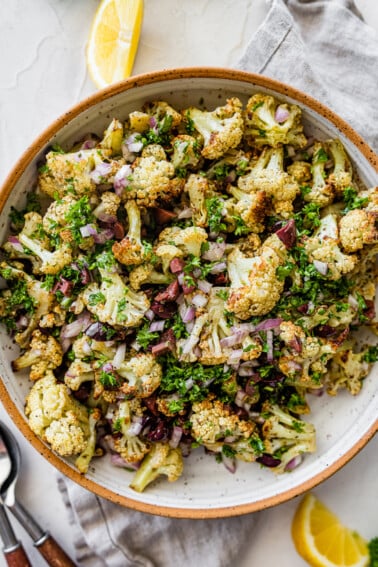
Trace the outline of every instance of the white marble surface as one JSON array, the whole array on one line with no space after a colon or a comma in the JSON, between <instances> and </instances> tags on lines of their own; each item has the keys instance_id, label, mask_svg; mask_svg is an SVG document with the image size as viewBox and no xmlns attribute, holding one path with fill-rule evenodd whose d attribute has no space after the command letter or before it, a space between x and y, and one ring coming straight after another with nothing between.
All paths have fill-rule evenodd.
<instances>
[{"instance_id":1,"label":"white marble surface","mask_svg":"<svg viewBox=\"0 0 378 567\"><path fill-rule=\"evenodd\" d=\"M25 148L42 129L69 107L96 90L86 72L84 52L91 21L99 0L0 0L0 180L2 181ZM262 21L266 12L265 0L145 0L145 16L140 45L134 69L136 73L177 66L204 65L231 66L237 61L253 32ZM316 489L315 493L329 504L345 521L367 538L378 535L378 496L376 472L378 465L378 436L355 459L334 476ZM73 555L72 531L56 485L56 471L25 440L15 429L5 411L0 404L0 416L13 430L22 447L23 465L18 487L20 497L44 527L48 528L67 550ZM261 564L285 567L301 567L305 565L295 552L290 536L290 524L297 501L295 500L259 514L259 522L249 541L245 543L238 567L253 567ZM374 0L355 0L368 23L378 30L378 2ZM22 539L34 566L41 567L46 564L35 551L23 530L14 523L17 533ZM0 555L0 567L5 566L4 558Z\"/></svg>"}]
</instances>

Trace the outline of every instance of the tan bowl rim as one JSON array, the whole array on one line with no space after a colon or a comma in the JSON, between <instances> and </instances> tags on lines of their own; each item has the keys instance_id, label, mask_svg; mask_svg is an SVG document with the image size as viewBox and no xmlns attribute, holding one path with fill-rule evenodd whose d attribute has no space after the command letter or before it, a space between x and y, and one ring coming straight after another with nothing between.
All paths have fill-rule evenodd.
<instances>
[{"instance_id":1,"label":"tan bowl rim","mask_svg":"<svg viewBox=\"0 0 378 567\"><path fill-rule=\"evenodd\" d=\"M122 92L137 87L158 82L181 79L209 78L235 80L270 89L282 95L286 95L307 106L333 123L356 147L378 173L378 155L351 126L326 106L307 94L286 84L262 75L221 67L190 67L158 71L137 75L101 90L84 99L59 117L39 135L20 157L0 188L0 214L13 188L26 168L33 159L59 131L67 123L92 106ZM162 506L141 502L115 493L101 486L73 469L50 450L32 431L12 400L2 379L0 379L0 399L15 425L36 450L60 472L83 487L99 496L126 507L147 513L169 517L199 519L229 517L259 511L287 501L311 489L331 476L341 468L365 446L378 430L378 419L351 448L332 464L308 480L290 489L258 501L234 506L210 508L187 508Z\"/></svg>"}]
</instances>

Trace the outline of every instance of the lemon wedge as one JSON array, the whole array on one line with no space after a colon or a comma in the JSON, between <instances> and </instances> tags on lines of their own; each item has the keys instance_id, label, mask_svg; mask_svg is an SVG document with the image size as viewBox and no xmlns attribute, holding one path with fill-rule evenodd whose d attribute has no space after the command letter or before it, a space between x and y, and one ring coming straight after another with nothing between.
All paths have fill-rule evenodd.
<instances>
[{"instance_id":1,"label":"lemon wedge","mask_svg":"<svg viewBox=\"0 0 378 567\"><path fill-rule=\"evenodd\" d=\"M332 512L312 494L308 493L300 502L295 513L292 524L292 536L296 549L303 559L312 567L366 567L369 563L369 553L367 544L361 536L344 526L333 512Z\"/></svg>"},{"instance_id":2,"label":"lemon wedge","mask_svg":"<svg viewBox=\"0 0 378 567\"><path fill-rule=\"evenodd\" d=\"M121 80L130 76L138 46L143 16L143 0L102 0L95 15L89 37L86 55L87 66L92 79L98 88L102 88Z\"/></svg>"}]
</instances>

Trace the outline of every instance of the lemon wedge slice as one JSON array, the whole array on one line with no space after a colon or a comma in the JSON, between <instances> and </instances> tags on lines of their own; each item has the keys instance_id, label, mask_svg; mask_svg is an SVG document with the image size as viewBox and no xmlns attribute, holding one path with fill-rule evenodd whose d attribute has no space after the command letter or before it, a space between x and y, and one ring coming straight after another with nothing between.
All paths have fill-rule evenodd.
<instances>
[{"instance_id":1,"label":"lemon wedge slice","mask_svg":"<svg viewBox=\"0 0 378 567\"><path fill-rule=\"evenodd\" d=\"M344 526L335 514L334 514L312 494L308 493L302 500L296 510L292 524L292 537L296 548L301 557L307 561L310 566L315 567L366 567L369 563L369 553L367 544L361 536Z\"/></svg>"},{"instance_id":2,"label":"lemon wedge slice","mask_svg":"<svg viewBox=\"0 0 378 567\"><path fill-rule=\"evenodd\" d=\"M98 88L102 88L121 80L130 76L138 46L143 16L143 0L102 0L95 15L89 37L86 55L87 66L92 79Z\"/></svg>"}]
</instances>

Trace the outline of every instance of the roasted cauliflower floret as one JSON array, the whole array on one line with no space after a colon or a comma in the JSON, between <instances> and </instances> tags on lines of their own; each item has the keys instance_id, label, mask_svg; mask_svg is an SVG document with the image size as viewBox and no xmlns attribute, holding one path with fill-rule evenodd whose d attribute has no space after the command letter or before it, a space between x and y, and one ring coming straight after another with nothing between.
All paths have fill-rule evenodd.
<instances>
[{"instance_id":1,"label":"roasted cauliflower floret","mask_svg":"<svg viewBox=\"0 0 378 567\"><path fill-rule=\"evenodd\" d=\"M328 394L332 395L336 395L340 389L347 389L353 395L357 395L361 390L364 378L368 375L371 365L365 359L365 351L359 353L353 352L353 349L347 347L341 348L334 356L331 361L329 371L327 375L326 386Z\"/></svg>"},{"instance_id":2,"label":"roasted cauliflower floret","mask_svg":"<svg viewBox=\"0 0 378 567\"><path fill-rule=\"evenodd\" d=\"M348 187L352 185L352 167L343 145L339 139L329 140L327 144L327 148L333 161L333 168L332 172L328 177L328 183L334 188L337 195L342 195L344 190Z\"/></svg>"},{"instance_id":3,"label":"roasted cauliflower floret","mask_svg":"<svg viewBox=\"0 0 378 567\"><path fill-rule=\"evenodd\" d=\"M178 126L182 120L182 116L172 107L164 101L152 101L143 105L143 112L137 111L131 112L129 116L129 124L131 129L141 133L151 129L157 133L162 129L169 129Z\"/></svg>"},{"instance_id":4,"label":"roasted cauliflower floret","mask_svg":"<svg viewBox=\"0 0 378 567\"><path fill-rule=\"evenodd\" d=\"M219 400L215 399L214 395L210 394L204 401L193 403L190 420L192 428L192 436L206 446L226 437L231 436L243 439L248 439L254 430L254 423L244 420L242 420L235 414L230 411L229 407L224 404Z\"/></svg>"},{"instance_id":5,"label":"roasted cauliflower floret","mask_svg":"<svg viewBox=\"0 0 378 567\"><path fill-rule=\"evenodd\" d=\"M269 210L270 199L268 199L266 193L263 191L258 191L250 193L247 193L236 187L230 186L228 190L237 201L235 208L235 213L240 216L247 228L253 232L258 233L264 231L264 225L263 223L266 215Z\"/></svg>"},{"instance_id":6,"label":"roasted cauliflower floret","mask_svg":"<svg viewBox=\"0 0 378 567\"><path fill-rule=\"evenodd\" d=\"M201 153L204 158L209 159L216 159L222 156L230 149L234 148L240 143L243 132L242 103L238 98L234 97L227 100L227 104L210 112L202 111L195 107L191 107L186 111L186 115L190 117L194 127L201 135L203 139L203 147Z\"/></svg>"},{"instance_id":7,"label":"roasted cauliflower floret","mask_svg":"<svg viewBox=\"0 0 378 567\"><path fill-rule=\"evenodd\" d=\"M340 219L339 223L340 239L342 247L347 253L354 253L361 249L366 245L376 244L378 240L378 232L376 226L377 218L377 213L362 209L355 209L350 211Z\"/></svg>"},{"instance_id":8,"label":"roasted cauliflower floret","mask_svg":"<svg viewBox=\"0 0 378 567\"><path fill-rule=\"evenodd\" d=\"M89 466L91 461L93 457L98 456L102 456L103 452L102 448L97 448L97 425L100 420L102 416L100 409L95 408L90 411L89 416L89 435L85 449L83 450L75 461L75 465L80 473L84 474L88 472Z\"/></svg>"},{"instance_id":9,"label":"roasted cauliflower floret","mask_svg":"<svg viewBox=\"0 0 378 567\"><path fill-rule=\"evenodd\" d=\"M63 356L62 348L58 341L52 336L43 334L39 329L33 331L28 350L21 355L16 359L12 361L12 370L19 371L25 368L31 367L29 377L33 381L43 377L47 370L53 370L57 368L61 365Z\"/></svg>"},{"instance_id":10,"label":"roasted cauliflower floret","mask_svg":"<svg viewBox=\"0 0 378 567\"><path fill-rule=\"evenodd\" d=\"M79 196L92 193L96 186L90 174L97 164L110 156L111 150L97 149L81 150L74 153L63 153L54 151L50 152L46 155L46 166L40 175L38 181L40 190L54 199L57 197L62 198L69 192Z\"/></svg>"},{"instance_id":11,"label":"roasted cauliflower floret","mask_svg":"<svg viewBox=\"0 0 378 567\"><path fill-rule=\"evenodd\" d=\"M312 424L295 418L277 405L266 403L263 408L263 413L267 416L262 427L262 432L265 448L265 452L273 457L277 456L280 462L273 470L277 473L282 473L290 470L289 463L305 453L312 453L316 451L316 444L315 429Z\"/></svg>"},{"instance_id":12,"label":"roasted cauliflower floret","mask_svg":"<svg viewBox=\"0 0 378 567\"><path fill-rule=\"evenodd\" d=\"M162 376L162 367L151 353L139 353L128 360L124 361L116 371L126 381L122 384L121 389L125 394L135 396L141 398L148 397L157 389L160 384Z\"/></svg>"},{"instance_id":13,"label":"roasted cauliflower floret","mask_svg":"<svg viewBox=\"0 0 378 567\"><path fill-rule=\"evenodd\" d=\"M40 238L39 242L42 247L47 249L49 245L48 238L41 235L41 230L43 219L39 213L33 212L29 212L24 215L24 225L18 236L9 236L7 241L3 244L2 248L7 254L10 259L23 260L27 260L31 263L33 274L41 274L41 259L30 253L30 250L25 246L23 244L20 238L24 236L35 239L37 234Z\"/></svg>"},{"instance_id":14,"label":"roasted cauliflower floret","mask_svg":"<svg viewBox=\"0 0 378 567\"><path fill-rule=\"evenodd\" d=\"M262 191L272 200L272 204L275 212L280 215L286 218L293 212L293 207L292 203L300 191L298 183L285 171L283 162L284 156L282 147L276 148L264 148L258 159L252 162L250 171L245 175L238 178L238 188L247 193Z\"/></svg>"},{"instance_id":15,"label":"roasted cauliflower floret","mask_svg":"<svg viewBox=\"0 0 378 567\"><path fill-rule=\"evenodd\" d=\"M27 311L28 320L26 328L17 330L15 334L15 340L20 347L26 349L29 343L31 334L38 325L43 317L47 316L53 309L54 297L44 288L42 283L31 276L27 275L24 270L16 268L5 262L0 263L0 273L2 277L10 283L10 289L3 290L2 297L5 301L3 307L3 315L17 320L20 312Z\"/></svg>"},{"instance_id":16,"label":"roasted cauliflower floret","mask_svg":"<svg viewBox=\"0 0 378 567\"><path fill-rule=\"evenodd\" d=\"M100 202L94 210L93 215L98 219L103 222L109 222L113 223L117 221L117 213L121 200L119 196L112 192L108 191L102 193L100 198Z\"/></svg>"},{"instance_id":17,"label":"roasted cauliflower floret","mask_svg":"<svg viewBox=\"0 0 378 567\"><path fill-rule=\"evenodd\" d=\"M126 202L125 207L127 214L129 225L128 234L119 242L115 242L112 247L112 250L115 257L119 262L125 265L138 265L142 263L146 260L145 249L141 239L141 229L142 227L140 209L136 202L130 200Z\"/></svg>"},{"instance_id":18,"label":"roasted cauliflower floret","mask_svg":"<svg viewBox=\"0 0 378 567\"><path fill-rule=\"evenodd\" d=\"M287 173L292 176L295 181L300 185L306 185L312 179L311 168L311 164L307 162L303 161L296 161L287 167Z\"/></svg>"},{"instance_id":19,"label":"roasted cauliflower floret","mask_svg":"<svg viewBox=\"0 0 378 567\"><path fill-rule=\"evenodd\" d=\"M109 125L105 131L102 140L99 142L98 147L99 148L111 151L111 156L118 156L122 154L122 144L124 135L124 131L122 123L118 119L114 118Z\"/></svg>"},{"instance_id":20,"label":"roasted cauliflower floret","mask_svg":"<svg viewBox=\"0 0 378 567\"><path fill-rule=\"evenodd\" d=\"M145 157L139 157L133 162L129 185L122 195L127 200L135 200L138 205L143 205L147 207L155 207L161 201L169 201L178 196L182 191L184 184L184 180L179 178L174 178L175 172L173 164L164 159L157 159L153 154Z\"/></svg>"},{"instance_id":21,"label":"roasted cauliflower floret","mask_svg":"<svg viewBox=\"0 0 378 567\"><path fill-rule=\"evenodd\" d=\"M208 226L208 199L214 196L214 188L207 178L201 175L193 173L189 175L184 188L189 197L190 206L193 212L193 216L192 216L194 223L197 227L204 227Z\"/></svg>"},{"instance_id":22,"label":"roasted cauliflower floret","mask_svg":"<svg viewBox=\"0 0 378 567\"><path fill-rule=\"evenodd\" d=\"M82 299L88 310L96 316L103 323L107 323L113 326L131 327L138 326L142 320L146 311L150 308L150 303L146 295L142 292L137 292L133 291L127 286L122 278L116 271L112 271L108 268L99 267L99 271L101 276L102 281L100 286L94 282L89 284L82 293ZM99 256L96 261L101 265L101 256Z\"/></svg>"},{"instance_id":23,"label":"roasted cauliflower floret","mask_svg":"<svg viewBox=\"0 0 378 567\"><path fill-rule=\"evenodd\" d=\"M46 250L40 242L24 234L20 233L19 238L20 242L38 258L41 263L39 269L40 273L51 275L59 273L64 267L72 262L72 250L69 244L64 242L60 247L53 251Z\"/></svg>"},{"instance_id":24,"label":"roasted cauliflower floret","mask_svg":"<svg viewBox=\"0 0 378 567\"><path fill-rule=\"evenodd\" d=\"M113 418L113 430L118 436L114 436L114 450L119 453L126 463L139 463L151 449L151 445L149 442L142 440L136 432L135 424L138 423L132 420L136 418L141 419L143 413L140 400L136 399L124 400L120 402Z\"/></svg>"},{"instance_id":25,"label":"roasted cauliflower floret","mask_svg":"<svg viewBox=\"0 0 378 567\"><path fill-rule=\"evenodd\" d=\"M305 241L305 249L309 257L309 261L324 263L327 267L327 277L333 280L340 279L343 275L353 271L357 261L357 256L348 255L342 252L339 246L337 219L335 215L329 214L324 217L320 220L320 224L315 234Z\"/></svg>"},{"instance_id":26,"label":"roasted cauliflower floret","mask_svg":"<svg viewBox=\"0 0 378 567\"><path fill-rule=\"evenodd\" d=\"M284 282L277 277L276 270L282 261L273 249L266 247L262 254L253 258L246 258L237 248L230 253L228 257L228 273L231 284L231 292L226 304L226 308L240 318L244 320L257 315L264 315L274 308L283 290Z\"/></svg>"},{"instance_id":27,"label":"roasted cauliflower floret","mask_svg":"<svg viewBox=\"0 0 378 567\"><path fill-rule=\"evenodd\" d=\"M202 364L207 365L222 364L226 362L230 354L231 349L221 345L221 340L231 335L231 331L225 315L225 300L219 294L225 291L225 288L213 287L210 292L209 297L209 301L206 308L208 316L207 322L203 329L201 334L199 346L201 350L201 355L199 359Z\"/></svg>"},{"instance_id":28,"label":"roasted cauliflower floret","mask_svg":"<svg viewBox=\"0 0 378 567\"><path fill-rule=\"evenodd\" d=\"M328 156L322 143L317 141L314 145L311 172L312 170L312 180L307 184L311 187L310 191L304 194L304 201L312 202L322 207L328 206L333 202L335 195L335 190L333 185L328 182L325 169L325 165L328 160Z\"/></svg>"},{"instance_id":29,"label":"roasted cauliflower floret","mask_svg":"<svg viewBox=\"0 0 378 567\"><path fill-rule=\"evenodd\" d=\"M158 272L153 264L145 263L145 264L138 266L132 270L129 274L129 283L133 289L138 290L145 284L151 284L160 285L169 284L173 280L173 276L171 274Z\"/></svg>"},{"instance_id":30,"label":"roasted cauliflower floret","mask_svg":"<svg viewBox=\"0 0 378 567\"><path fill-rule=\"evenodd\" d=\"M170 227L163 230L159 236L159 246L164 244L173 245L179 249L186 255L190 255L198 257L201 255L201 248L206 241L208 236L206 231L202 228L194 226L183 229L176 227Z\"/></svg>"},{"instance_id":31,"label":"roasted cauliflower floret","mask_svg":"<svg viewBox=\"0 0 378 567\"><path fill-rule=\"evenodd\" d=\"M67 215L70 211L73 205L77 204L78 200L72 195L68 194L61 198L52 202L48 208L43 218L43 227L44 231L48 234L55 234L59 233L61 229L67 225Z\"/></svg>"},{"instance_id":32,"label":"roasted cauliflower floret","mask_svg":"<svg viewBox=\"0 0 378 567\"><path fill-rule=\"evenodd\" d=\"M145 456L130 485L132 489L138 492L143 492L144 489L161 475L165 475L169 482L174 482L180 477L183 471L183 462L181 450L178 448L174 449L165 443L154 443L149 453Z\"/></svg>"},{"instance_id":33,"label":"roasted cauliflower floret","mask_svg":"<svg viewBox=\"0 0 378 567\"><path fill-rule=\"evenodd\" d=\"M197 140L192 136L185 134L180 134L173 139L171 143L173 148L173 153L171 157L171 161L176 171L185 170L190 170L196 168L200 162L201 158L200 146Z\"/></svg>"},{"instance_id":34,"label":"roasted cauliflower floret","mask_svg":"<svg viewBox=\"0 0 378 567\"><path fill-rule=\"evenodd\" d=\"M66 372L64 376L64 382L72 391L76 391L80 388L83 383L87 382L91 382L95 380L95 374L91 364L80 359L76 359L71 363Z\"/></svg>"},{"instance_id":35,"label":"roasted cauliflower floret","mask_svg":"<svg viewBox=\"0 0 378 567\"><path fill-rule=\"evenodd\" d=\"M323 338L315 337L305 337L303 332L300 327L289 322L281 324L281 332L280 336L287 346L283 350L278 362L279 369L288 379L292 383L298 386L316 390L322 387L328 369L327 364L337 350L337 344L331 342Z\"/></svg>"},{"instance_id":36,"label":"roasted cauliflower floret","mask_svg":"<svg viewBox=\"0 0 378 567\"><path fill-rule=\"evenodd\" d=\"M87 446L90 432L87 408L70 396L67 386L58 382L51 371L47 371L46 375L35 382L26 399L25 413L28 419L29 425L33 432L51 445L52 449L62 456L68 456L81 453Z\"/></svg>"},{"instance_id":37,"label":"roasted cauliflower floret","mask_svg":"<svg viewBox=\"0 0 378 567\"><path fill-rule=\"evenodd\" d=\"M251 145L259 147L268 145L272 147L277 147L283 144L289 144L292 146L302 148L306 145L307 141L303 133L302 116L301 109L296 105L281 103L272 96L258 93L251 97L248 101L245 112L245 137Z\"/></svg>"}]
</instances>

